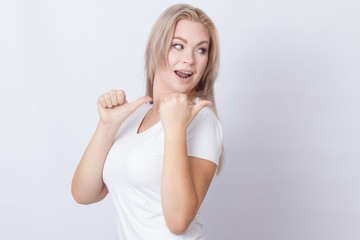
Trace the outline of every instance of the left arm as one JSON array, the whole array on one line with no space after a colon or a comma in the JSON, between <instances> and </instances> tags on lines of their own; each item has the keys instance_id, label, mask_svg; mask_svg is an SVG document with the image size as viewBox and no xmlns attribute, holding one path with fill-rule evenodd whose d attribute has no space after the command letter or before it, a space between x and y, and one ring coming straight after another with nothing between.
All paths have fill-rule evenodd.
<instances>
[{"instance_id":1,"label":"left arm","mask_svg":"<svg viewBox=\"0 0 360 240\"><path fill-rule=\"evenodd\" d=\"M180 234L186 231L193 220L205 197L210 185L216 170L216 164L200 158L192 157L188 157L187 151L186 132L187 126L201 109L211 102L205 101L200 102L191 109L188 107L188 103L186 95L172 95L161 104L160 109L161 120L163 124L165 133L164 160L161 190L162 206L166 222L170 231L176 234Z\"/></svg>"}]
</instances>

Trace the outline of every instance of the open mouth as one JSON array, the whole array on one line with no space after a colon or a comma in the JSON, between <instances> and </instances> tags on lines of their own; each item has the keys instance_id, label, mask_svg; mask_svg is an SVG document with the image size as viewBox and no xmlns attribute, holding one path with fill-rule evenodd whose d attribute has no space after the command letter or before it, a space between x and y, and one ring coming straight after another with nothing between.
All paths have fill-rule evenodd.
<instances>
[{"instance_id":1,"label":"open mouth","mask_svg":"<svg viewBox=\"0 0 360 240\"><path fill-rule=\"evenodd\" d=\"M180 71L175 71L176 74L181 78L186 79L190 78L193 74L192 72Z\"/></svg>"}]
</instances>

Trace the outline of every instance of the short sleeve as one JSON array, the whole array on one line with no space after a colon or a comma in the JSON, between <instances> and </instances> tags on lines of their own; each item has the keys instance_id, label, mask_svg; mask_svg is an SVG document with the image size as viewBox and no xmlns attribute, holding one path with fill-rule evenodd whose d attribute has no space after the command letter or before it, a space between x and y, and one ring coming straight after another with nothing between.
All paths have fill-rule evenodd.
<instances>
[{"instance_id":1,"label":"short sleeve","mask_svg":"<svg viewBox=\"0 0 360 240\"><path fill-rule=\"evenodd\" d=\"M187 131L187 151L189 156L205 159L215 163L218 167L220 158L222 151L223 137L222 130L222 126L219 120L213 111L209 107L204 107L195 117L189 125Z\"/></svg>"}]
</instances>

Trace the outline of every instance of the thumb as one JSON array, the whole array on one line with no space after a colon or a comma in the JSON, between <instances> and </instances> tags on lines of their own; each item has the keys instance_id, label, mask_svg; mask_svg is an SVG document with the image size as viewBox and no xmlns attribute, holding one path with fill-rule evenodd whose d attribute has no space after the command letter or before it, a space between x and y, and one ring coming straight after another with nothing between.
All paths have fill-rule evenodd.
<instances>
[{"instance_id":1,"label":"thumb","mask_svg":"<svg viewBox=\"0 0 360 240\"><path fill-rule=\"evenodd\" d=\"M148 96L145 96L141 97L134 101L129 103L131 112L133 112L139 107L145 103L151 101L152 99L152 98Z\"/></svg>"},{"instance_id":2,"label":"thumb","mask_svg":"<svg viewBox=\"0 0 360 240\"><path fill-rule=\"evenodd\" d=\"M202 100L192 107L191 114L191 120L196 116L201 109L210 104L212 104L212 102L207 100Z\"/></svg>"}]
</instances>

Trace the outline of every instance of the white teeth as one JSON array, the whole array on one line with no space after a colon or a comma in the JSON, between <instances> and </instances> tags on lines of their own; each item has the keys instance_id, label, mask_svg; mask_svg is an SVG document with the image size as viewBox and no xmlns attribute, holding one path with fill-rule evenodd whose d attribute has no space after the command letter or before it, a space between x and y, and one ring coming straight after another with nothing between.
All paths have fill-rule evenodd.
<instances>
[{"instance_id":1,"label":"white teeth","mask_svg":"<svg viewBox=\"0 0 360 240\"><path fill-rule=\"evenodd\" d=\"M178 71L186 74L193 74L190 72Z\"/></svg>"}]
</instances>

